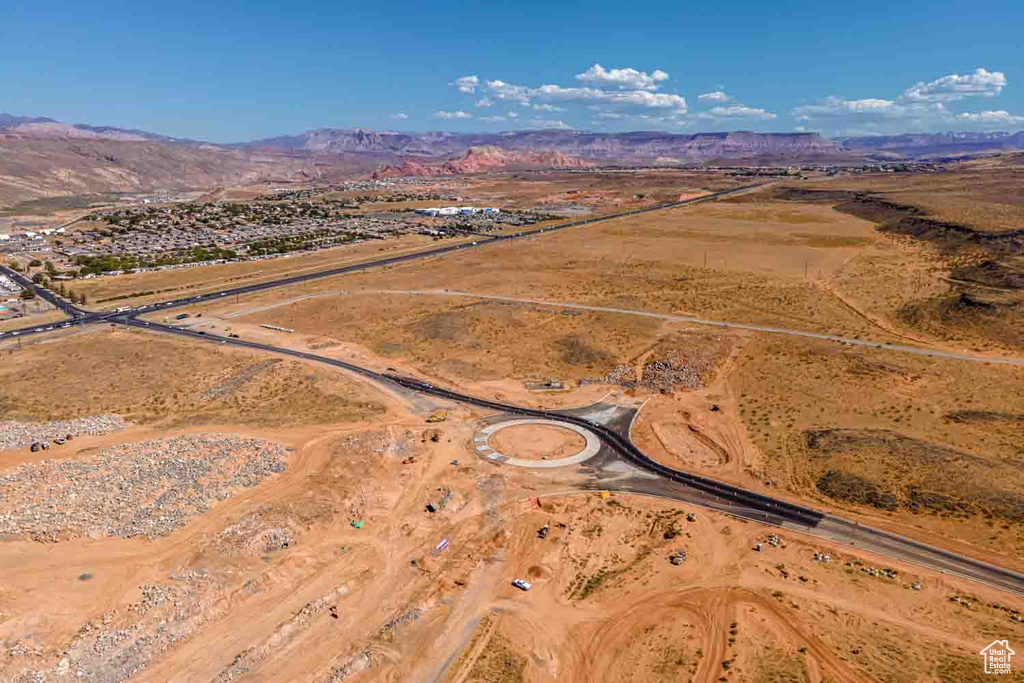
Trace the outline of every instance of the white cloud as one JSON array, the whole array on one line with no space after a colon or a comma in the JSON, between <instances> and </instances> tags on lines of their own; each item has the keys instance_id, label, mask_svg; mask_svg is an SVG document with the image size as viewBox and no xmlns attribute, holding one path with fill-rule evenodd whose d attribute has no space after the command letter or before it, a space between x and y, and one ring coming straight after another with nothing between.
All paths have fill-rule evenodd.
<instances>
[{"instance_id":1,"label":"white cloud","mask_svg":"<svg viewBox=\"0 0 1024 683\"><path fill-rule=\"evenodd\" d=\"M728 102L731 98L723 91L720 90L702 94L698 96L698 100L702 102Z\"/></svg>"},{"instance_id":2,"label":"white cloud","mask_svg":"<svg viewBox=\"0 0 1024 683\"><path fill-rule=\"evenodd\" d=\"M493 116L486 116L478 118L480 121L489 122L498 122L505 121L507 117L499 115Z\"/></svg>"},{"instance_id":3,"label":"white cloud","mask_svg":"<svg viewBox=\"0 0 1024 683\"><path fill-rule=\"evenodd\" d=\"M851 114L902 115L906 113L906 107L890 100L871 98L856 100L846 100L835 96L831 96L817 104L803 105L794 108L792 112L799 120L808 120L818 117L830 117L847 115Z\"/></svg>"},{"instance_id":4,"label":"white cloud","mask_svg":"<svg viewBox=\"0 0 1024 683\"><path fill-rule=\"evenodd\" d=\"M533 109L538 111L559 112L564 112L567 110L565 108L552 105L548 104L535 104L531 106Z\"/></svg>"},{"instance_id":5,"label":"white cloud","mask_svg":"<svg viewBox=\"0 0 1024 683\"><path fill-rule=\"evenodd\" d=\"M551 83L530 90L530 95L537 99L559 101L594 101L606 103L613 106L655 109L671 109L681 114L687 112L687 104L685 98L679 95L638 90L628 91L610 91L586 87L575 87L565 88Z\"/></svg>"},{"instance_id":6,"label":"white cloud","mask_svg":"<svg viewBox=\"0 0 1024 683\"><path fill-rule=\"evenodd\" d=\"M409 118L405 113L396 113L389 116L393 120L399 120L403 121Z\"/></svg>"},{"instance_id":7,"label":"white cloud","mask_svg":"<svg viewBox=\"0 0 1024 683\"><path fill-rule=\"evenodd\" d=\"M973 113L966 112L958 115L958 119L975 123L1000 125L1005 124L1015 125L1024 124L1024 116L1011 114L1004 110L995 110Z\"/></svg>"},{"instance_id":8,"label":"white cloud","mask_svg":"<svg viewBox=\"0 0 1024 683\"><path fill-rule=\"evenodd\" d=\"M595 114L595 118L599 119L608 120L619 120L627 118L625 114L603 111L599 111Z\"/></svg>"},{"instance_id":9,"label":"white cloud","mask_svg":"<svg viewBox=\"0 0 1024 683\"><path fill-rule=\"evenodd\" d=\"M494 102L490 98L484 97L477 101L474 105L478 108L488 108L492 106Z\"/></svg>"},{"instance_id":10,"label":"white cloud","mask_svg":"<svg viewBox=\"0 0 1024 683\"><path fill-rule=\"evenodd\" d=\"M900 132L908 130L942 130L957 124L998 125L1013 125L1020 122L1013 115L999 111L957 114L947 108L946 104L972 97L997 97L1008 82L1004 74L979 68L967 75L950 75L928 82L920 82L904 91L896 99L870 98L849 100L833 95L816 103L797 106L790 112L801 122L826 120L838 130L842 128L849 134Z\"/></svg>"},{"instance_id":11,"label":"white cloud","mask_svg":"<svg viewBox=\"0 0 1024 683\"><path fill-rule=\"evenodd\" d=\"M529 88L522 86L508 84L500 80L491 80L486 82L487 89L497 98L503 100L507 100L524 104L529 104Z\"/></svg>"},{"instance_id":12,"label":"white cloud","mask_svg":"<svg viewBox=\"0 0 1024 683\"><path fill-rule=\"evenodd\" d=\"M742 105L734 105L736 106L719 107L715 107L710 110L711 113L720 117L737 117L756 118L766 120L772 120L778 117L773 113L760 108L755 108Z\"/></svg>"},{"instance_id":13,"label":"white cloud","mask_svg":"<svg viewBox=\"0 0 1024 683\"><path fill-rule=\"evenodd\" d=\"M512 101L522 105L529 105L533 99L550 102L602 102L613 106L629 108L673 110L676 114L684 114L688 110L685 98L677 94L657 93L644 90L620 90L612 91L586 87L564 87L554 84L546 84L535 88L507 83L500 80L486 81L486 87L490 95L498 99Z\"/></svg>"},{"instance_id":14,"label":"white cloud","mask_svg":"<svg viewBox=\"0 0 1024 683\"><path fill-rule=\"evenodd\" d=\"M519 117L519 113L515 111L511 111L506 115L511 119L515 119Z\"/></svg>"},{"instance_id":15,"label":"white cloud","mask_svg":"<svg viewBox=\"0 0 1024 683\"><path fill-rule=\"evenodd\" d=\"M471 115L463 111L456 111L452 112L446 111L437 111L432 115L437 118L452 120L453 119L465 119L472 118Z\"/></svg>"},{"instance_id":16,"label":"white cloud","mask_svg":"<svg viewBox=\"0 0 1024 683\"><path fill-rule=\"evenodd\" d=\"M573 129L570 125L561 120L553 120L537 118L533 118L525 121L526 125L533 128L548 129Z\"/></svg>"},{"instance_id":17,"label":"white cloud","mask_svg":"<svg viewBox=\"0 0 1024 683\"><path fill-rule=\"evenodd\" d=\"M468 94L474 94L481 80L475 75L471 75L469 76L464 76L449 84L451 86L457 87L460 92Z\"/></svg>"},{"instance_id":18,"label":"white cloud","mask_svg":"<svg viewBox=\"0 0 1024 683\"><path fill-rule=\"evenodd\" d=\"M762 120L774 120L778 115L763 109L750 107L743 105L731 105L714 107L707 112L702 112L695 114L696 118L704 120L716 120L732 118L750 118Z\"/></svg>"},{"instance_id":19,"label":"white cloud","mask_svg":"<svg viewBox=\"0 0 1024 683\"><path fill-rule=\"evenodd\" d=\"M660 86L659 84L669 78L668 74L663 71L657 69L650 74L632 68L612 69L607 69L596 63L582 73L576 75L576 79L582 82L623 89L644 90L657 90Z\"/></svg>"},{"instance_id":20,"label":"white cloud","mask_svg":"<svg viewBox=\"0 0 1024 683\"><path fill-rule=\"evenodd\" d=\"M983 68L978 68L973 73L964 75L949 75L927 83L920 82L903 92L902 98L908 101L917 102L945 102L958 100L970 97L996 97L1006 85L1006 76L1000 72L990 72Z\"/></svg>"}]
</instances>

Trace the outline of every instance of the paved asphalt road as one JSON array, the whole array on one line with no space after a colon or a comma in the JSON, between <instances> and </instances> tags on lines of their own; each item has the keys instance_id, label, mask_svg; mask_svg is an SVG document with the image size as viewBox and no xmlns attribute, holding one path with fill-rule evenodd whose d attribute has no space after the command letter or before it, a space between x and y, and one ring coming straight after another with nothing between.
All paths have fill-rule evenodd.
<instances>
[{"instance_id":1,"label":"paved asphalt road","mask_svg":"<svg viewBox=\"0 0 1024 683\"><path fill-rule=\"evenodd\" d=\"M651 479L670 490L664 494L679 500L693 498L693 502L750 518L806 529L832 539L982 582L1024 595L1024 575L988 565L885 532L865 527L801 506L728 484L671 469L648 458L622 432L577 415L525 408L460 394L412 378L383 374L339 360L302 352L137 320L135 315L238 294L248 293L290 284L434 256L462 249L590 224L615 218L684 205L746 190L748 186L682 202L481 240L468 245L456 245L257 284L139 308L122 313L88 313L43 290L37 291L73 318L63 326L109 321L158 332L285 355L334 366L386 384L391 384L422 393L512 414L561 420L587 428L597 433L605 446L634 466L656 476ZM693 319L689 322L736 327L768 332L791 333L849 343L859 341L803 332ZM27 282L19 274L4 268L7 273L21 282ZM915 348L888 346L900 350L923 351ZM634 313L626 310L601 309L607 312ZM879 345L859 342L867 347Z\"/></svg>"},{"instance_id":2,"label":"paved asphalt road","mask_svg":"<svg viewBox=\"0 0 1024 683\"><path fill-rule=\"evenodd\" d=\"M983 583L1024 596L1024 575L923 544L907 538L855 523L802 506L729 484L671 469L649 458L629 440L626 432L569 412L549 411L522 407L461 394L412 378L376 372L344 361L318 355L156 323L148 323L126 315L116 318L115 322L153 331L284 355L334 366L386 385L397 386L417 392L510 414L560 420L586 428L596 433L606 447L636 468L654 475L629 490L683 500L745 518L811 533L840 543Z\"/></svg>"},{"instance_id":3,"label":"paved asphalt road","mask_svg":"<svg viewBox=\"0 0 1024 683\"><path fill-rule=\"evenodd\" d=\"M222 297L240 295L293 284L438 256L449 253L602 222L615 219L699 203L754 189L762 184L752 184L713 193L695 198L576 221L506 235L486 237L468 244L451 245L418 252L283 278L135 308L130 311L137 314L170 309L206 302ZM0 272L4 272L26 288L33 288L40 296L65 312L72 319L67 323L74 325L102 322L114 317L117 313L100 313L86 311L75 306L48 290L33 285L27 278L5 266L0 266ZM37 334L41 331L50 331L55 325L41 327L32 326L0 333L0 338L16 336Z\"/></svg>"}]
</instances>

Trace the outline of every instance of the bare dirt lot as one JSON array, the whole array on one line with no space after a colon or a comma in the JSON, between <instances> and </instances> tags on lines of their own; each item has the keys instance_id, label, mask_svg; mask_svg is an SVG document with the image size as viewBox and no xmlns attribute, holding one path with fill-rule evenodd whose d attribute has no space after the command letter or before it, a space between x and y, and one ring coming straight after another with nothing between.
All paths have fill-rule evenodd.
<instances>
[{"instance_id":1,"label":"bare dirt lot","mask_svg":"<svg viewBox=\"0 0 1024 683\"><path fill-rule=\"evenodd\" d=\"M546 425L518 425L499 430L489 440L490 445L500 453L514 458L538 460L543 458L554 459L571 456L583 450L585 443L583 437L568 429Z\"/></svg>"},{"instance_id":2,"label":"bare dirt lot","mask_svg":"<svg viewBox=\"0 0 1024 683\"><path fill-rule=\"evenodd\" d=\"M382 403L365 386L336 372L293 361L269 358L245 351L224 349L119 329L101 327L45 341L35 340L21 351L9 340L0 349L4 361L0 370L0 412L5 418L26 421L45 421L114 412L138 424L248 424L289 426L358 420L385 412Z\"/></svg>"},{"instance_id":3,"label":"bare dirt lot","mask_svg":"<svg viewBox=\"0 0 1024 683\"><path fill-rule=\"evenodd\" d=\"M0 422L13 434L0 454L0 680L67 680L540 681L986 681L978 651L996 638L1024 643L1024 600L995 589L860 551L667 500L579 490L599 485L588 467L547 469L504 467L476 456L473 439L490 414L348 376L328 366L202 341L104 325L0 344ZM965 337L908 320L906 306L948 294L956 263L944 250L913 235L895 235L821 197L805 201L771 192L660 213L184 309L183 327L321 354L378 370L414 375L471 394L555 409L604 401L643 407L630 429L633 442L662 463L800 502L1014 569L1024 557L1020 429L1024 422L1024 375L1019 367L941 359L645 316L644 312L689 315L963 351ZM477 179L474 191L526 204L592 202L594 211L714 187L693 178L582 173ZM198 291L332 262L341 251L278 261L282 271L191 269L161 281L97 280L91 298L142 288ZM491 446L514 457L563 457L583 445L577 434L531 425L499 430ZM971 337L980 353L1011 355L1009 337ZM26 444L75 430L73 441L33 453ZM536 380L552 380L558 391L531 391ZM557 302L621 308L595 312ZM531 582L529 592L511 586L513 578Z\"/></svg>"}]
</instances>

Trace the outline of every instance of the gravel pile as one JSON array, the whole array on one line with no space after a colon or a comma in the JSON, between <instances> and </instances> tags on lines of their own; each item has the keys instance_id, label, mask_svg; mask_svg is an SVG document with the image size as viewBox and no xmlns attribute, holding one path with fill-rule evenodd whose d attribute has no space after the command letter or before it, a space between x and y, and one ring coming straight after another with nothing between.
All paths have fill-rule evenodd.
<instances>
[{"instance_id":1,"label":"gravel pile","mask_svg":"<svg viewBox=\"0 0 1024 683\"><path fill-rule=\"evenodd\" d=\"M49 460L17 466L0 474L0 534L27 536L37 540L52 541L89 535L138 536L157 537L183 527L190 519L209 510L217 502L231 497L238 489L255 486L273 474L283 472L287 466L287 450L277 443L237 436L212 434L184 436L118 445L81 460Z\"/></svg>"},{"instance_id":2,"label":"gravel pile","mask_svg":"<svg viewBox=\"0 0 1024 683\"><path fill-rule=\"evenodd\" d=\"M142 600L129 606L127 610L109 612L84 624L66 647L51 655L24 656L8 659L0 680L31 681L51 681L66 680L101 683L123 681L140 673L161 655L192 636L206 623L223 615L223 578L203 571L188 570L171 575L172 583L144 585Z\"/></svg>"},{"instance_id":3,"label":"gravel pile","mask_svg":"<svg viewBox=\"0 0 1024 683\"><path fill-rule=\"evenodd\" d=\"M596 383L603 383L619 385L630 389L636 385L636 375L634 367L628 364L620 364L615 366L601 377L594 379L581 379L578 383L581 385Z\"/></svg>"},{"instance_id":4,"label":"gravel pile","mask_svg":"<svg viewBox=\"0 0 1024 683\"><path fill-rule=\"evenodd\" d=\"M709 372L711 368L711 363L681 363L668 360L651 361L644 365L642 378L639 383L641 387L670 393L677 388L690 389L699 389L702 385L702 372Z\"/></svg>"},{"instance_id":5,"label":"gravel pile","mask_svg":"<svg viewBox=\"0 0 1024 683\"><path fill-rule=\"evenodd\" d=\"M339 683L358 673L369 669L373 667L374 661L372 652L368 650L364 650L349 659L346 663L333 667L328 678L326 679L326 683Z\"/></svg>"},{"instance_id":6,"label":"gravel pile","mask_svg":"<svg viewBox=\"0 0 1024 683\"><path fill-rule=\"evenodd\" d=\"M123 430L130 424L117 415L110 414L41 423L27 423L12 421L0 422L0 450L16 449L29 446L36 441L51 440L69 434L76 436L96 436Z\"/></svg>"},{"instance_id":7,"label":"gravel pile","mask_svg":"<svg viewBox=\"0 0 1024 683\"><path fill-rule=\"evenodd\" d=\"M295 545L296 532L288 519L282 519L280 515L275 515L269 508L265 513L261 511L248 516L224 529L219 535L217 540L220 551L227 555L252 557L270 554L274 552Z\"/></svg>"}]
</instances>

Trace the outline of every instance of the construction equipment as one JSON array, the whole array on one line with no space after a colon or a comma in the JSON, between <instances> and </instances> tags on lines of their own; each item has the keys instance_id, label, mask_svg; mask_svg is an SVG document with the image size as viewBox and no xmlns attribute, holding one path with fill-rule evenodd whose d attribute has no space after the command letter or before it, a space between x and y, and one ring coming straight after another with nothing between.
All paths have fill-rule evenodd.
<instances>
[{"instance_id":1,"label":"construction equipment","mask_svg":"<svg viewBox=\"0 0 1024 683\"><path fill-rule=\"evenodd\" d=\"M426 422L431 424L438 423L446 421L448 414L446 410L440 410L433 414L427 418Z\"/></svg>"}]
</instances>

